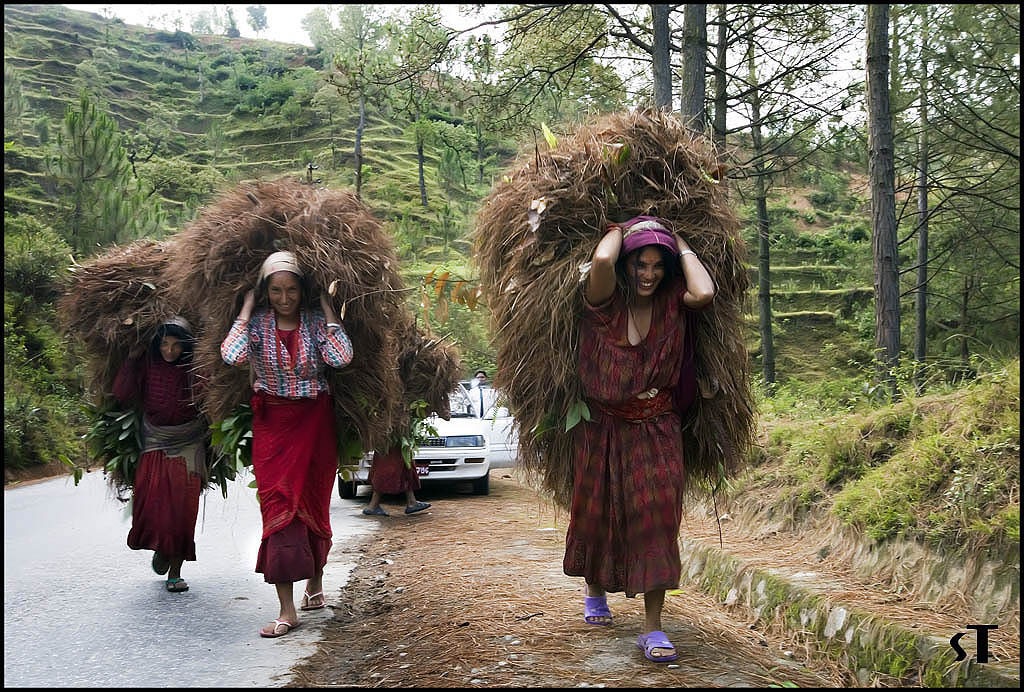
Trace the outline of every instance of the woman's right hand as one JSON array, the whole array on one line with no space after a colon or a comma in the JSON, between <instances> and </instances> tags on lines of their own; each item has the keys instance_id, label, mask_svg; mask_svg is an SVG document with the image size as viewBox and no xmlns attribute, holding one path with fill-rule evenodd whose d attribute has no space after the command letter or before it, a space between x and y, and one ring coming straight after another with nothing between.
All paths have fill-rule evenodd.
<instances>
[{"instance_id":1,"label":"woman's right hand","mask_svg":"<svg viewBox=\"0 0 1024 692\"><path fill-rule=\"evenodd\" d=\"M249 289L245 294L242 307L237 318L247 321L250 317L255 303L255 293L253 289Z\"/></svg>"}]
</instances>

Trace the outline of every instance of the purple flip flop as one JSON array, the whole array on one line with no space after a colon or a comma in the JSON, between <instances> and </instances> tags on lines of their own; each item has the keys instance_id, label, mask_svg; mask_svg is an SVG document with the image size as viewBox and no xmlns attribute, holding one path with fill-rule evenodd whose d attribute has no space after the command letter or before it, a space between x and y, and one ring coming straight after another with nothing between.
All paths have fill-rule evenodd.
<instances>
[{"instance_id":1,"label":"purple flip flop","mask_svg":"<svg viewBox=\"0 0 1024 692\"><path fill-rule=\"evenodd\" d=\"M584 619L588 624L600 626L609 626L612 624L611 619L612 615L607 604L606 596L594 597L585 596L585 610ZM596 617L609 617L609 622L599 622L590 620Z\"/></svg>"},{"instance_id":2,"label":"purple flip flop","mask_svg":"<svg viewBox=\"0 0 1024 692\"><path fill-rule=\"evenodd\" d=\"M653 631L646 634L639 635L637 645L644 651L645 657L649 660L656 662L669 662L677 659L678 654L674 652L674 647L668 639L665 633L661 631ZM668 655L658 656L654 656L651 652L657 648L668 649L673 649L673 653Z\"/></svg>"}]
</instances>

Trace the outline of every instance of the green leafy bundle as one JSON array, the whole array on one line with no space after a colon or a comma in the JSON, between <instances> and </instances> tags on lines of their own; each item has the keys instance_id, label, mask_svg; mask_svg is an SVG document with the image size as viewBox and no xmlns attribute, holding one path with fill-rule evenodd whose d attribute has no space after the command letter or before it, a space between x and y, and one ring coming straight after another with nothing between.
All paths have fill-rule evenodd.
<instances>
[{"instance_id":1,"label":"green leafy bundle","mask_svg":"<svg viewBox=\"0 0 1024 692\"><path fill-rule=\"evenodd\" d=\"M398 446L401 450L402 456L407 468L411 468L416 449L423 445L429 437L435 437L439 434L434 426L427 422L431 412L431 405L420 398L409 405L410 417L410 426L394 436L393 441L393 447Z\"/></svg>"},{"instance_id":2,"label":"green leafy bundle","mask_svg":"<svg viewBox=\"0 0 1024 692\"><path fill-rule=\"evenodd\" d=\"M211 487L219 486L223 496L227 498L227 483L233 480L246 468L252 466L252 421L253 415L251 407L247 404L242 403L226 418L211 425L212 434L211 443L215 450L214 458L209 468L209 483ZM252 487L255 481L249 485Z\"/></svg>"},{"instance_id":3,"label":"green leafy bundle","mask_svg":"<svg viewBox=\"0 0 1024 692\"><path fill-rule=\"evenodd\" d=\"M81 407L91 421L90 428L84 436L91 457L102 462L105 470L120 500L127 500L122 495L133 487L135 474L141 456L142 442L142 412L136 409L120 409L117 404L109 403L101 406L86 404ZM80 478L80 473L74 472L76 484Z\"/></svg>"}]
</instances>

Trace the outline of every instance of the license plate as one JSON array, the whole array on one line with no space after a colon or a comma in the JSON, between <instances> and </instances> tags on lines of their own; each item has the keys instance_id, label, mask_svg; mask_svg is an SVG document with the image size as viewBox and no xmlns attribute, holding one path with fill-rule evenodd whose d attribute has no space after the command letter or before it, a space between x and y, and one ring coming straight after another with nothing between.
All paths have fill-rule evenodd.
<instances>
[{"instance_id":1,"label":"license plate","mask_svg":"<svg viewBox=\"0 0 1024 692\"><path fill-rule=\"evenodd\" d=\"M417 476L425 476L429 475L430 469L428 465L424 465L416 464Z\"/></svg>"}]
</instances>

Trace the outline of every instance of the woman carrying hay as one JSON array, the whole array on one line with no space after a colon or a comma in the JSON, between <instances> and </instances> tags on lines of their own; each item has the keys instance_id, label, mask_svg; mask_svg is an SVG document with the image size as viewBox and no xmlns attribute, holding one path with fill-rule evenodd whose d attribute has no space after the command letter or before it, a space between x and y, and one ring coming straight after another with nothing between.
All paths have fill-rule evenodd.
<instances>
[{"instance_id":1,"label":"woman carrying hay","mask_svg":"<svg viewBox=\"0 0 1024 692\"><path fill-rule=\"evenodd\" d=\"M293 582L307 579L301 610L325 608L322 576L331 543L329 508L337 467L336 442L332 404L324 367L342 368L352 362L352 344L323 293L320 297L321 311L303 309L303 273L291 252L276 252L267 257L261 268L257 290L266 293L270 307L255 310L256 291L248 290L241 309L221 347L221 358L230 365L250 364L254 393L251 399L253 414L252 458L263 525L262 539L255 570L263 574L266 582L275 585L280 604L279 618L259 632L262 637L281 637L300 625L293 598Z\"/></svg>"},{"instance_id":2,"label":"woman carrying hay","mask_svg":"<svg viewBox=\"0 0 1024 692\"><path fill-rule=\"evenodd\" d=\"M133 481L132 525L126 542L132 550L153 550L152 567L157 574L167 574L166 589L172 592L188 591L189 585L180 577L183 561L196 561L194 534L201 492L206 476L206 423L196 407L197 382L190 366L193 349L192 329L184 318L174 317L159 327L147 354L126 361L116 375L113 388L115 398L125 404L140 405L143 411L143 451Z\"/></svg>"},{"instance_id":3,"label":"woman carrying hay","mask_svg":"<svg viewBox=\"0 0 1024 692\"><path fill-rule=\"evenodd\" d=\"M678 658L674 648L662 630L661 615L666 590L678 586L681 570L677 539L681 519L684 476L680 413L673 401L677 388L696 389L691 370L680 380L687 358L686 313L708 305L715 294L713 281L696 254L658 218L641 216L619 225L612 225L595 249L584 290L585 310L580 336L579 370L592 419L581 424L575 436L574 484L563 569L569 576L582 576L586 579L585 622L596 625L612 624L605 593L624 591L629 598L644 593L645 625L637 643L650 661L665 662Z\"/></svg>"},{"instance_id":4,"label":"woman carrying hay","mask_svg":"<svg viewBox=\"0 0 1024 692\"><path fill-rule=\"evenodd\" d=\"M406 498L405 514L413 514L429 508L432 504L417 500L415 493L421 486L418 473L414 465L407 465L400 446L394 445L385 453L374 451L369 477L372 488L372 495L369 505L361 511L366 515L390 516L380 505L383 494L404 494Z\"/></svg>"}]
</instances>

